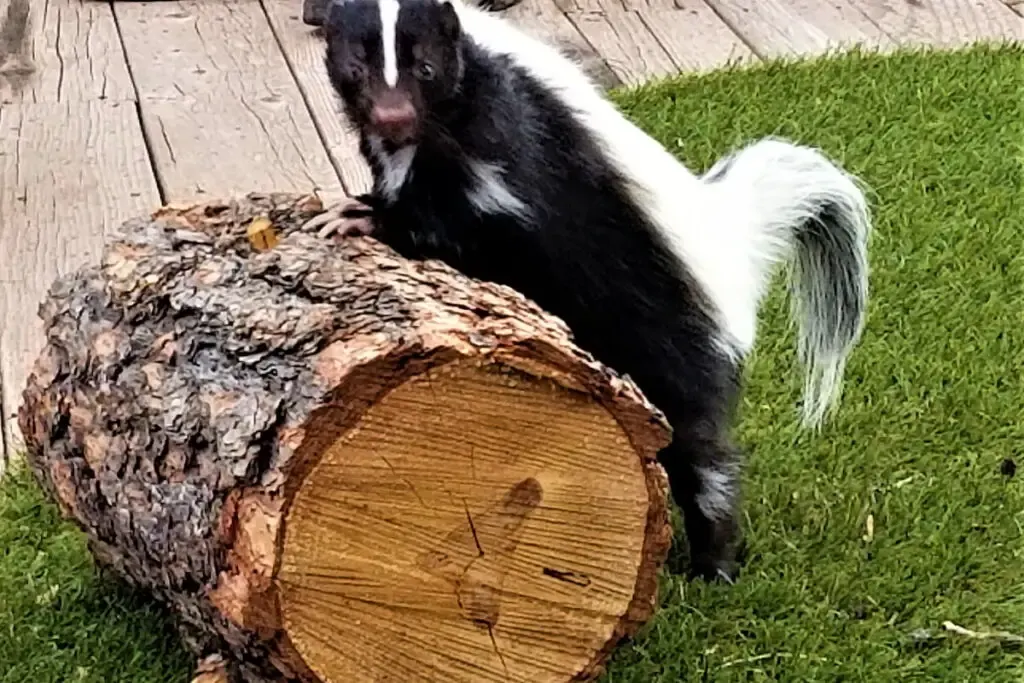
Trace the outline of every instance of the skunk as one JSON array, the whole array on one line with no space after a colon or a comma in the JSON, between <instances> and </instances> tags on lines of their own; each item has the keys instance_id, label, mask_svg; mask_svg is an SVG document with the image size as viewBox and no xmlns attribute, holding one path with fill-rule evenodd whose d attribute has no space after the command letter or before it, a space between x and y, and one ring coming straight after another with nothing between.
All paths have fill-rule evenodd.
<instances>
[{"instance_id":1,"label":"skunk","mask_svg":"<svg viewBox=\"0 0 1024 683\"><path fill-rule=\"evenodd\" d=\"M372 168L373 192L360 198L369 208L369 221L356 225L410 259L439 259L473 277L509 285L566 321L580 346L611 367L630 376L670 420L675 438L659 456L683 513L693 575L731 581L737 572L740 535L737 520L739 453L730 433L741 385L742 362L754 346L758 309L777 265L790 262L794 316L800 321L799 353L806 366L804 424L817 428L838 400L845 360L862 333L868 292L867 238L871 227L868 209L858 181L813 149L776 139L763 139L719 161L704 176L697 176L621 114L573 61L497 16L460 3L441 0L335 0L326 22L326 69L349 121L359 131L361 151ZM310 221L328 232L361 214L341 204Z\"/></svg>"}]
</instances>

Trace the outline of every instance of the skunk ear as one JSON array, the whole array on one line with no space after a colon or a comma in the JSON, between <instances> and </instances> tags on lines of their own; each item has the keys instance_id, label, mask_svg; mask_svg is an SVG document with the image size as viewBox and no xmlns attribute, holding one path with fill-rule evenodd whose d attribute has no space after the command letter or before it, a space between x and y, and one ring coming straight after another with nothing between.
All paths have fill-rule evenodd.
<instances>
[{"instance_id":1,"label":"skunk ear","mask_svg":"<svg viewBox=\"0 0 1024 683\"><path fill-rule=\"evenodd\" d=\"M461 27L458 15L452 3L446 1L441 4L440 11L440 24L443 36L450 41L455 41L461 36Z\"/></svg>"}]
</instances>

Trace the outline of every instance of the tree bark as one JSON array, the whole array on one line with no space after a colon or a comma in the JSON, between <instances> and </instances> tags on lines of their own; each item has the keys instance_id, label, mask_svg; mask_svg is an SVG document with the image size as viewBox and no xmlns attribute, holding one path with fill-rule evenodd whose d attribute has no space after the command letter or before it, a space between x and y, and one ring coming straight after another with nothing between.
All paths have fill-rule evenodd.
<instances>
[{"instance_id":1,"label":"tree bark","mask_svg":"<svg viewBox=\"0 0 1024 683\"><path fill-rule=\"evenodd\" d=\"M100 265L60 279L40 309L48 339L27 383L19 416L34 473L61 509L84 529L97 562L153 594L176 613L186 643L202 660L196 680L337 682L388 681L572 681L596 677L615 644L647 621L656 603L657 575L670 543L665 477L655 458L670 436L665 419L632 384L575 347L564 324L509 288L470 280L438 262L408 262L371 238L320 239L299 227L323 208L315 196L251 195L241 201L163 208L153 215L126 222L109 243Z\"/></svg>"}]
</instances>

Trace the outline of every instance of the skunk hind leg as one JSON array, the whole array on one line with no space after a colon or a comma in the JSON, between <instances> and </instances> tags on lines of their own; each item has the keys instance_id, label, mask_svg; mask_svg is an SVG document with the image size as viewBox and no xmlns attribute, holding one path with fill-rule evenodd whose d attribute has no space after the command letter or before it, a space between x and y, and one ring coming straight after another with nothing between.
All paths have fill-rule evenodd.
<instances>
[{"instance_id":1,"label":"skunk hind leg","mask_svg":"<svg viewBox=\"0 0 1024 683\"><path fill-rule=\"evenodd\" d=\"M689 553L689 572L691 576L711 581L734 583L745 555L738 514L740 482L739 451L724 434L709 439L691 425L674 425L674 441L658 456L668 475L673 498L682 510Z\"/></svg>"}]
</instances>

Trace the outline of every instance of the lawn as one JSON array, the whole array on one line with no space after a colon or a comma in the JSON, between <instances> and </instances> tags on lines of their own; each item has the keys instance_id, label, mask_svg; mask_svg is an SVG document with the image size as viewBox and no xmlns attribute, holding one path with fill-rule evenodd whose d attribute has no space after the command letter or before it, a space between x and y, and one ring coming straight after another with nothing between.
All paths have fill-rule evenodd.
<instances>
[{"instance_id":1,"label":"lawn","mask_svg":"<svg viewBox=\"0 0 1024 683\"><path fill-rule=\"evenodd\" d=\"M998 640L979 640L943 631L944 620L978 631L1001 630L1024 634L1024 473L1012 477L1009 461L1024 459L1024 107L1024 49L975 49L956 53L913 53L884 58L861 55L716 73L615 94L626 111L693 167L703 169L733 146L770 133L821 147L871 186L876 228L872 244L872 298L866 335L851 360L841 411L819 436L799 431L795 406L802 388L780 285L765 308L759 346L751 362L739 434L749 453L745 485L749 558L738 584L729 588L664 577L661 610L636 640L616 653L604 683L677 683L691 681L942 681L999 683L1024 681L1024 652ZM179 648L163 613L140 597L95 574L78 533L61 521L23 473L0 485L0 683L166 683L187 681L190 660Z\"/></svg>"}]
</instances>

